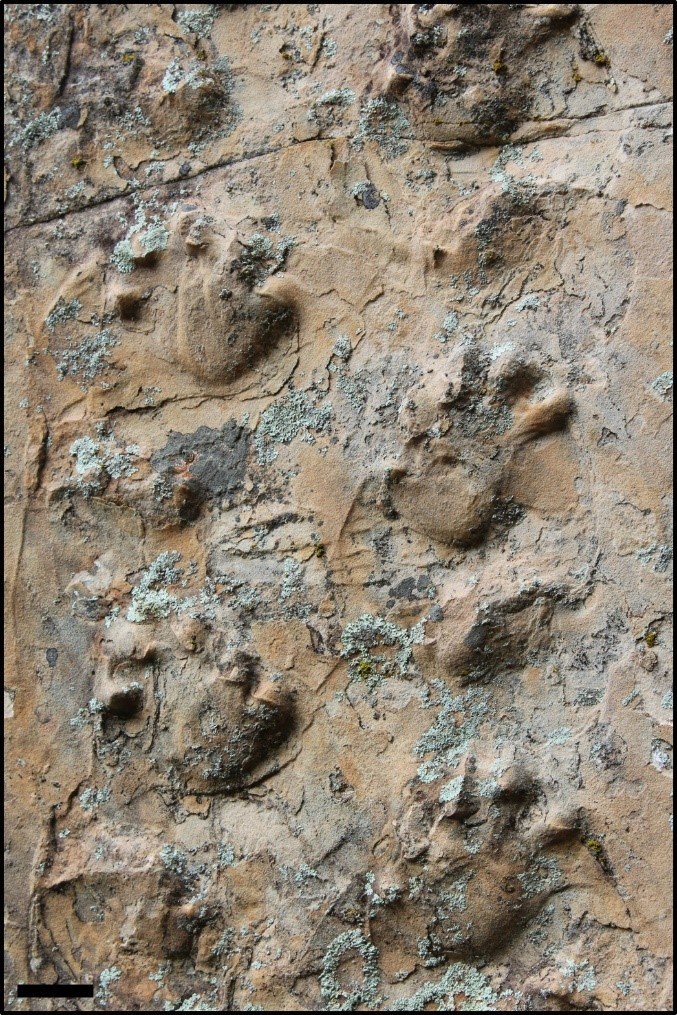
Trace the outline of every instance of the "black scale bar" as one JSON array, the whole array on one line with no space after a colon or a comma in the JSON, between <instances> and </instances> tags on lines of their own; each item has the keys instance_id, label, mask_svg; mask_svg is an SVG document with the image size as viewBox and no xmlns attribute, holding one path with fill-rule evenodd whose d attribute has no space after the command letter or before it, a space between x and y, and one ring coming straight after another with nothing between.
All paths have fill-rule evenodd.
<instances>
[{"instance_id":1,"label":"black scale bar","mask_svg":"<svg viewBox=\"0 0 677 1015\"><path fill-rule=\"evenodd\" d=\"M64 984L17 984L17 998L94 998L94 985Z\"/></svg>"}]
</instances>

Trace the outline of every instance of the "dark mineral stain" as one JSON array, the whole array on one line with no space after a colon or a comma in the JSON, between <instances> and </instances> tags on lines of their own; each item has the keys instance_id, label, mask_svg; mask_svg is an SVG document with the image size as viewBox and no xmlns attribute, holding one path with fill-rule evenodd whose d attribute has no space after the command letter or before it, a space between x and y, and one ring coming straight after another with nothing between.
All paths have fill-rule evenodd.
<instances>
[{"instance_id":1,"label":"dark mineral stain","mask_svg":"<svg viewBox=\"0 0 677 1015\"><path fill-rule=\"evenodd\" d=\"M72 103L62 107L61 112L61 126L75 128L79 123L81 112L79 105L76 103Z\"/></svg>"},{"instance_id":2,"label":"dark mineral stain","mask_svg":"<svg viewBox=\"0 0 677 1015\"><path fill-rule=\"evenodd\" d=\"M404 579L395 587L390 590L391 594L399 598L403 598L412 599L416 598L415 592L416 580L412 577Z\"/></svg>"},{"instance_id":3,"label":"dark mineral stain","mask_svg":"<svg viewBox=\"0 0 677 1015\"><path fill-rule=\"evenodd\" d=\"M248 431L231 419L219 430L203 426L191 434L171 433L167 444L151 456L151 464L156 471L163 474L170 474L189 467L190 477L189 484L191 495L188 499L193 503L199 491L203 500L219 497L232 493L240 487L244 477L249 439Z\"/></svg>"},{"instance_id":4,"label":"dark mineral stain","mask_svg":"<svg viewBox=\"0 0 677 1015\"><path fill-rule=\"evenodd\" d=\"M52 668L55 666L58 658L58 649L51 647L46 650L46 658L48 665Z\"/></svg>"},{"instance_id":5,"label":"dark mineral stain","mask_svg":"<svg viewBox=\"0 0 677 1015\"><path fill-rule=\"evenodd\" d=\"M376 209L380 202L380 194L373 184L370 184L365 187L360 196L364 207L370 210Z\"/></svg>"}]
</instances>

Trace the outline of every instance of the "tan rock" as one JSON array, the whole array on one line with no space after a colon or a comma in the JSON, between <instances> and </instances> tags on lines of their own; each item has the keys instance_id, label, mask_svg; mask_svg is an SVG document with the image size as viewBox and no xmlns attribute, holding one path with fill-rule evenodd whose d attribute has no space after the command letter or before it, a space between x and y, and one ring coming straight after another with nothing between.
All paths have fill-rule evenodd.
<instances>
[{"instance_id":1,"label":"tan rock","mask_svg":"<svg viewBox=\"0 0 677 1015\"><path fill-rule=\"evenodd\" d=\"M670 540L671 23L667 5L613 4L437 5L6 5L6 651L6 1010L87 1010L671 1010L669 908L672 748ZM95 1000L18 999L24 983L93 983Z\"/></svg>"}]
</instances>

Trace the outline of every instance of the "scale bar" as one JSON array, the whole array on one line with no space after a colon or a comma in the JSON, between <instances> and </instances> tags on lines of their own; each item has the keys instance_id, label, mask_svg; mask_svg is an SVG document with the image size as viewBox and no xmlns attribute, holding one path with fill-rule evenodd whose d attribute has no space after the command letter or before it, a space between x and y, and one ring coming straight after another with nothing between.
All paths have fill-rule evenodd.
<instances>
[{"instance_id":1,"label":"scale bar","mask_svg":"<svg viewBox=\"0 0 677 1015\"><path fill-rule=\"evenodd\" d=\"M94 986L85 984L60 984L17 984L17 998L94 998Z\"/></svg>"}]
</instances>

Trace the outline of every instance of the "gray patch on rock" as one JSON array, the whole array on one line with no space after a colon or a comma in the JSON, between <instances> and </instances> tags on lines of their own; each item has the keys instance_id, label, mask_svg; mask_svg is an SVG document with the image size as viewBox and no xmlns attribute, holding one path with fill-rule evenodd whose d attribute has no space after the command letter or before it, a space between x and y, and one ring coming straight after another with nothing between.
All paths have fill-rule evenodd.
<instances>
[{"instance_id":1,"label":"gray patch on rock","mask_svg":"<svg viewBox=\"0 0 677 1015\"><path fill-rule=\"evenodd\" d=\"M404 579L395 587L390 590L391 594L399 598L415 599L416 597L415 591L416 579L412 577Z\"/></svg>"},{"instance_id":2,"label":"gray patch on rock","mask_svg":"<svg viewBox=\"0 0 677 1015\"><path fill-rule=\"evenodd\" d=\"M157 472L165 474L185 465L190 465L190 476L193 482L199 484L206 497L218 497L233 492L241 486L244 477L249 441L248 431L231 419L219 430L203 426L190 435L172 432L166 445L151 456L151 465Z\"/></svg>"}]
</instances>

